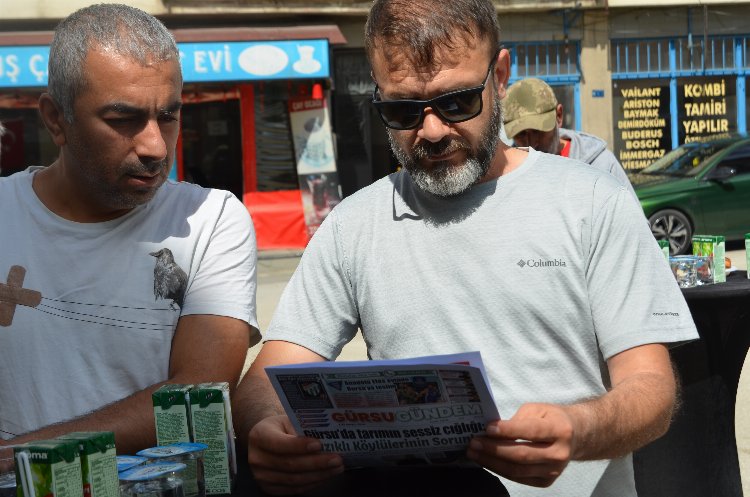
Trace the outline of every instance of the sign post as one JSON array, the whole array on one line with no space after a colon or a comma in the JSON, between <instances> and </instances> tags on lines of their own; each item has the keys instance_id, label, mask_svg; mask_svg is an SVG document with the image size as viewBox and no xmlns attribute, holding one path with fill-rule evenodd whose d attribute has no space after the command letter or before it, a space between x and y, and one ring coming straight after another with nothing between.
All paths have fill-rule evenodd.
<instances>
[{"instance_id":1,"label":"sign post","mask_svg":"<svg viewBox=\"0 0 750 497\"><path fill-rule=\"evenodd\" d=\"M325 99L302 98L289 100L289 110L291 129L294 143L296 163L306 225L309 237L313 235L332 208L340 202L342 197L335 160L333 142L327 107Z\"/></svg>"}]
</instances>

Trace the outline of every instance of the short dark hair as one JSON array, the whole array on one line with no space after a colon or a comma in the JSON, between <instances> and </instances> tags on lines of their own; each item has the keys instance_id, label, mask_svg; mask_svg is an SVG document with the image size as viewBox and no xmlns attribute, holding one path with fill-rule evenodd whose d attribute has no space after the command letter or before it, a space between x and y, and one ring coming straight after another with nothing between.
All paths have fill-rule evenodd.
<instances>
[{"instance_id":1,"label":"short dark hair","mask_svg":"<svg viewBox=\"0 0 750 497\"><path fill-rule=\"evenodd\" d=\"M454 50L462 42L466 42L470 45L477 40L489 40L493 52L499 47L500 33L496 11L492 0L375 0L369 14L365 27L365 48L370 61L376 48L383 48L405 54L418 67L435 67L435 52L441 49Z\"/></svg>"}]
</instances>

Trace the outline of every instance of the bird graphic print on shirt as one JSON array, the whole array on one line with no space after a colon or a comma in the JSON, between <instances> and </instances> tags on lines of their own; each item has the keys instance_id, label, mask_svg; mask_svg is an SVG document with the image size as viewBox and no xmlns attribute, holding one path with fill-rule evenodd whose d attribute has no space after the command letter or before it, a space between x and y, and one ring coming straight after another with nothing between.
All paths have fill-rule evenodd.
<instances>
[{"instance_id":1,"label":"bird graphic print on shirt","mask_svg":"<svg viewBox=\"0 0 750 497\"><path fill-rule=\"evenodd\" d=\"M163 248L156 252L152 252L149 254L157 259L154 268L154 291L155 299L172 299L170 307L175 310L175 305L182 309L184 296L187 285L187 276L183 269L176 264L171 250L167 248Z\"/></svg>"},{"instance_id":2,"label":"bird graphic print on shirt","mask_svg":"<svg viewBox=\"0 0 750 497\"><path fill-rule=\"evenodd\" d=\"M29 283L29 273L27 268L19 264L12 265L6 277L0 276L0 331L6 328L12 328L20 308L36 311L52 319L59 319L99 327L159 332L170 332L174 330L176 323L173 313L181 309L183 304L187 286L187 274L175 263L173 253L167 248L163 248L156 252L143 254L147 258L156 257L156 263L153 270L153 284L155 300L170 300L169 305L145 305L137 300L123 300L119 292L120 288L111 288L112 292L99 293L100 300L93 301L78 292L80 285L73 283L71 291L66 287L52 292L46 291L37 283ZM150 284L150 278L144 274L145 278L134 278ZM25 323L18 330L28 329ZM55 297L47 297L48 292L53 293ZM163 312L168 312L172 317L165 316ZM149 263L144 269L151 267Z\"/></svg>"}]
</instances>

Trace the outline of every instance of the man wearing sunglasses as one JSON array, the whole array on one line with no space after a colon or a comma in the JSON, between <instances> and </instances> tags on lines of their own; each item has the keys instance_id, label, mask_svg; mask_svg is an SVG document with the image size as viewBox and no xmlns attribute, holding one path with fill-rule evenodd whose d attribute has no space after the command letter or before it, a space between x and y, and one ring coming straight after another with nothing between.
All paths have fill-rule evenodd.
<instances>
[{"instance_id":1,"label":"man wearing sunglasses","mask_svg":"<svg viewBox=\"0 0 750 497\"><path fill-rule=\"evenodd\" d=\"M606 147L606 142L598 137L585 133L562 128L564 107L557 100L553 90L547 83L537 78L526 78L511 85L503 102L504 111L503 116L506 135L513 140L515 145L523 147L531 146L536 150L581 161L608 172L614 176L635 195L627 175L618 160Z\"/></svg>"},{"instance_id":2,"label":"man wearing sunglasses","mask_svg":"<svg viewBox=\"0 0 750 497\"><path fill-rule=\"evenodd\" d=\"M589 166L535 151L509 148L499 143L498 131L509 70L508 52L500 49L496 13L491 0L375 0L367 22L365 40L376 86L372 100L388 129L390 143L405 168L350 196L333 210L312 239L277 308L262 350L238 389L233 410L255 478L267 493L288 494L303 491L345 470L340 454L321 452L320 441L295 435L263 370L273 364L334 360L345 344L361 329L373 360L481 350L501 419L488 424L486 435L472 438L466 457L502 476L512 496L635 496L631 451L665 433L674 405L676 388L666 344L698 337L687 307L633 196L610 175Z\"/></svg>"}]
</instances>

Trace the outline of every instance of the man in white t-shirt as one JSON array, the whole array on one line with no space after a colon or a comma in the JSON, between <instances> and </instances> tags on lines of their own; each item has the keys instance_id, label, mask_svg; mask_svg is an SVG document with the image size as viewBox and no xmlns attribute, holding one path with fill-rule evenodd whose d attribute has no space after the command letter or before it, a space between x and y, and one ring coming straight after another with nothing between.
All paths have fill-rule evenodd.
<instances>
[{"instance_id":1,"label":"man in white t-shirt","mask_svg":"<svg viewBox=\"0 0 750 497\"><path fill-rule=\"evenodd\" d=\"M0 230L3 248L0 252L0 440L0 447L77 431L115 431L118 452L129 453L156 444L151 395L161 384L224 381L236 386L249 346L259 340L255 313L256 253L254 233L247 209L230 193L166 180L174 159L180 119L182 79L177 46L168 30L152 16L132 7L111 4L89 6L70 15L59 24L50 48L48 92L39 99L40 116L61 153L49 167L33 167L0 180Z\"/></svg>"},{"instance_id":2,"label":"man in white t-shirt","mask_svg":"<svg viewBox=\"0 0 750 497\"><path fill-rule=\"evenodd\" d=\"M333 360L360 328L372 360L480 350L501 418L488 424L485 435L474 437L467 448L466 457L503 477L511 496L635 496L631 452L666 432L675 402L676 387L666 344L695 339L697 334L685 302L632 194L609 174L582 163L531 150L510 149L498 142L501 108L510 70L508 50L500 50L495 5L489 0L375 0L365 28L365 44L376 84L373 102L388 130L392 148L404 169L348 197L331 212L309 244L265 334L266 342L237 391L233 410L240 437L246 437L249 463L257 481L268 494L296 494L345 470L340 454L321 451L321 441L294 433L263 368L273 364Z\"/></svg>"}]
</instances>

